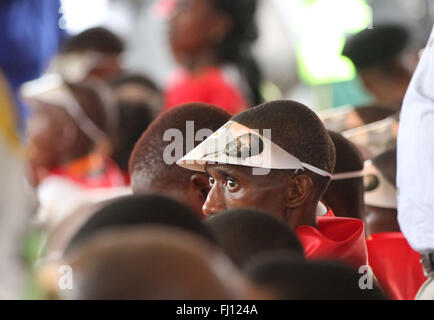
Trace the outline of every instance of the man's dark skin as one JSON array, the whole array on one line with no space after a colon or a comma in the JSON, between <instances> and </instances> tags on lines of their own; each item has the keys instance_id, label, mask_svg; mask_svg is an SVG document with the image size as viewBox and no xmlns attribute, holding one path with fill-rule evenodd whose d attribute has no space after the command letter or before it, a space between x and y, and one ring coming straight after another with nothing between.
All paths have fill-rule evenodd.
<instances>
[{"instance_id":1,"label":"man's dark skin","mask_svg":"<svg viewBox=\"0 0 434 320\"><path fill-rule=\"evenodd\" d=\"M375 207L367 205L366 207L367 215L365 220L367 236L378 233L391 232L401 232L398 221L397 216L397 209L391 209Z\"/></svg>"},{"instance_id":2,"label":"man's dark skin","mask_svg":"<svg viewBox=\"0 0 434 320\"><path fill-rule=\"evenodd\" d=\"M318 193L315 188L313 180L308 173L301 173L295 174L288 170L273 170L267 175L252 175L252 168L233 165L207 164L205 168L210 177L210 191L203 207L203 212L205 216L211 215L224 210L238 208L253 208L263 210L284 221L287 225L293 229L301 225L306 225L316 227L316 210L318 202Z\"/></svg>"}]
</instances>

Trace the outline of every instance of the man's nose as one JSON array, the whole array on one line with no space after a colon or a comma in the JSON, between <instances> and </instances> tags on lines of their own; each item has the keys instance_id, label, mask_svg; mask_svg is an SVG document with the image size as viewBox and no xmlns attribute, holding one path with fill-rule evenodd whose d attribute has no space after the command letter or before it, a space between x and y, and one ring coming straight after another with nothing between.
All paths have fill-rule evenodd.
<instances>
[{"instance_id":1,"label":"man's nose","mask_svg":"<svg viewBox=\"0 0 434 320\"><path fill-rule=\"evenodd\" d=\"M203 213L205 216L209 216L226 209L223 196L220 190L217 185L214 185L209 192L206 200L204 204L202 209Z\"/></svg>"}]
</instances>

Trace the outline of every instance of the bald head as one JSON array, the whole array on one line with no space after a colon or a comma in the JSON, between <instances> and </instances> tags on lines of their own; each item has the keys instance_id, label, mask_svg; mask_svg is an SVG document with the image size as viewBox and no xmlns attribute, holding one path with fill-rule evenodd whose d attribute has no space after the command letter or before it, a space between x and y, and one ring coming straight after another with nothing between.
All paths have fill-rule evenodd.
<instances>
[{"instance_id":1,"label":"bald head","mask_svg":"<svg viewBox=\"0 0 434 320\"><path fill-rule=\"evenodd\" d=\"M172 229L154 228L140 228L138 229L113 229L95 237L83 247L78 248L67 257L66 262L71 266L74 273L74 288L68 298L79 299L161 299L165 300L170 299L186 300L193 299L238 299L244 297L245 282L226 258L219 253L212 247L205 244L193 235Z\"/></svg>"}]
</instances>

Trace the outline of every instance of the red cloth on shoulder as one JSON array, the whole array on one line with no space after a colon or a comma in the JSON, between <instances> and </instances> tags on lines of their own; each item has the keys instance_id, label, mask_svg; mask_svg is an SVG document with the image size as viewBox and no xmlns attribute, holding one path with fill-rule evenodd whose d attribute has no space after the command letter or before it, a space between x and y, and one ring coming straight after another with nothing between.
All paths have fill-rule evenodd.
<instances>
[{"instance_id":1,"label":"red cloth on shoulder","mask_svg":"<svg viewBox=\"0 0 434 320\"><path fill-rule=\"evenodd\" d=\"M55 175L64 177L70 179L85 188L104 188L125 186L125 181L122 172L116 164L110 159L96 154L92 154L83 157L72 162L67 165L51 170L50 175Z\"/></svg>"},{"instance_id":2,"label":"red cloth on shoulder","mask_svg":"<svg viewBox=\"0 0 434 320\"><path fill-rule=\"evenodd\" d=\"M224 109L233 115L245 110L248 105L246 100L240 90L228 81L221 70L216 67L209 67L199 73L194 75L186 70L179 70L173 75L165 94L165 110L181 104L193 102L202 102L216 105Z\"/></svg>"},{"instance_id":3,"label":"red cloth on shoulder","mask_svg":"<svg viewBox=\"0 0 434 320\"><path fill-rule=\"evenodd\" d=\"M380 285L391 299L402 300L413 300L422 284L426 281L423 271L423 267L419 261L420 257L419 253L413 250L408 243L404 236L401 232L386 232L371 235L367 240L367 245L370 265Z\"/></svg>"},{"instance_id":4,"label":"red cloth on shoulder","mask_svg":"<svg viewBox=\"0 0 434 320\"><path fill-rule=\"evenodd\" d=\"M334 259L339 260L352 266L358 268L363 265L367 265L368 261L367 252L364 229L364 223L360 220L351 218L331 217L317 217L318 228L307 226L300 226L296 228L296 233L302 243L305 253L307 259Z\"/></svg>"},{"instance_id":5,"label":"red cloth on shoulder","mask_svg":"<svg viewBox=\"0 0 434 320\"><path fill-rule=\"evenodd\" d=\"M333 211L330 207L327 207L328 211L327 209L326 215L325 213L322 217L336 217Z\"/></svg>"}]
</instances>

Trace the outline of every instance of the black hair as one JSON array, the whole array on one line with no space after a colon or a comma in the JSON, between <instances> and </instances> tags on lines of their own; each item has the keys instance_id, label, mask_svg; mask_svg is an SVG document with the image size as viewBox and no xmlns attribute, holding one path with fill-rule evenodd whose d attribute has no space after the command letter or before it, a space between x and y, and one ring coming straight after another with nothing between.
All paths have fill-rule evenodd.
<instances>
[{"instance_id":1,"label":"black hair","mask_svg":"<svg viewBox=\"0 0 434 320\"><path fill-rule=\"evenodd\" d=\"M245 78L248 84L250 90L252 103L255 105L262 103L264 100L261 95L260 91L261 79L261 72L251 52L251 46L258 36L258 29L255 18L255 16L258 0L210 0L214 7L218 10L224 13L230 17L232 21L232 27L227 34L225 39L219 44L218 51L218 56L222 62L227 62L234 63L239 69L241 73Z\"/></svg>"},{"instance_id":2,"label":"black hair","mask_svg":"<svg viewBox=\"0 0 434 320\"><path fill-rule=\"evenodd\" d=\"M291 256L274 254L272 255L262 256L245 267L246 272L254 283L264 289L273 294L277 299L292 300L326 300L382 300L386 298L384 294L374 283L372 289L362 290L359 285L359 280L363 275L349 267L334 261L307 261L299 259L295 259Z\"/></svg>"},{"instance_id":3,"label":"black hair","mask_svg":"<svg viewBox=\"0 0 434 320\"><path fill-rule=\"evenodd\" d=\"M234 116L232 120L240 123L252 129L271 129L271 140L276 144L303 162L311 165L330 173L333 173L335 165L335 151L333 143L326 129L321 121L315 113L305 105L294 101L286 100L279 100L268 102ZM330 178L312 174L312 178L316 181L316 186L320 197L325 190ZM306 169L305 172L311 172Z\"/></svg>"},{"instance_id":4,"label":"black hair","mask_svg":"<svg viewBox=\"0 0 434 320\"><path fill-rule=\"evenodd\" d=\"M128 166L130 157L135 145L143 133L153 120L153 114L151 108L147 103L137 102L118 101L117 104L118 119L117 132L115 136L115 149L112 157L122 171L128 171Z\"/></svg>"},{"instance_id":5,"label":"black hair","mask_svg":"<svg viewBox=\"0 0 434 320\"><path fill-rule=\"evenodd\" d=\"M137 143L133 151L129 164L129 171L132 178L132 185L134 193L146 191L151 183L155 187L174 184L182 190L183 186L189 184L192 171L182 168L175 164L167 164L164 160L164 151L168 145L176 142L164 141L163 137L166 130L173 129L179 130L182 134L183 140L183 155L186 154L186 121L194 121L194 135L201 129L208 129L214 132L226 123L230 118L230 114L221 108L203 103L190 103L173 108L159 116L148 128L143 134ZM194 141L194 146L198 145L201 141Z\"/></svg>"},{"instance_id":6,"label":"black hair","mask_svg":"<svg viewBox=\"0 0 434 320\"><path fill-rule=\"evenodd\" d=\"M178 228L198 235L214 244L215 240L211 233L202 223L200 219L192 210L176 201L160 195L152 194L146 195L135 195L122 197L111 202L98 210L79 230L70 241L65 252L69 252L73 248L98 232L106 230L109 228L131 226L160 225Z\"/></svg>"},{"instance_id":7,"label":"black hair","mask_svg":"<svg viewBox=\"0 0 434 320\"><path fill-rule=\"evenodd\" d=\"M86 30L78 34L73 36L66 40L64 44L62 49L62 53L77 52L90 51L94 51L105 54L121 54L124 50L124 44L121 38L111 31L103 27L95 27Z\"/></svg>"},{"instance_id":8,"label":"black hair","mask_svg":"<svg viewBox=\"0 0 434 320\"><path fill-rule=\"evenodd\" d=\"M205 220L205 224L210 229L220 246L233 261L236 265L241 265L260 254L268 253L276 251L284 251L298 257L304 257L303 247L294 232L284 223L269 214L253 209L233 209L213 215Z\"/></svg>"},{"instance_id":9,"label":"black hair","mask_svg":"<svg viewBox=\"0 0 434 320\"><path fill-rule=\"evenodd\" d=\"M396 24L384 24L373 27L373 29L365 29L354 35L348 38L342 51L342 55L348 57L354 64L356 68L360 70L375 66L382 65L387 67L392 61L396 57L407 49L410 39L410 35L408 31L404 26Z\"/></svg>"},{"instance_id":10,"label":"black hair","mask_svg":"<svg viewBox=\"0 0 434 320\"><path fill-rule=\"evenodd\" d=\"M331 181L324 195L324 198L327 204L332 208L335 215L343 217L352 217L361 219L361 215L363 214L363 196L364 190L362 177L353 177L355 178ZM356 146L340 134L329 130L329 134L334 144L336 152L336 163L334 173L343 173L363 170L364 163L361 155Z\"/></svg>"}]
</instances>

